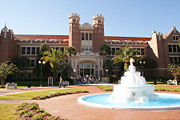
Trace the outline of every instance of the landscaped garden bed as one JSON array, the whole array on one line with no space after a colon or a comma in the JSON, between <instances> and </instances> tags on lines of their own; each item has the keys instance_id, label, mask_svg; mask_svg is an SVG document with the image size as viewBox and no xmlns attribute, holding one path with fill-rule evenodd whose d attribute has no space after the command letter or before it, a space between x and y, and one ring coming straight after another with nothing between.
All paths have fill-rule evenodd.
<instances>
[{"instance_id":1,"label":"landscaped garden bed","mask_svg":"<svg viewBox=\"0 0 180 120\"><path fill-rule=\"evenodd\" d=\"M62 95L71 94L83 93L87 93L88 91L75 88L71 88L69 89L62 89L50 90L40 91L32 92L28 92L16 94L6 95L4 96L0 96L0 100L37 100L49 98Z\"/></svg>"},{"instance_id":2,"label":"landscaped garden bed","mask_svg":"<svg viewBox=\"0 0 180 120\"><path fill-rule=\"evenodd\" d=\"M35 102L27 103L24 102L24 103L19 104L16 110L16 114L19 115L20 118L27 120L65 120L63 119L62 119L59 117L52 116L52 115L44 111L44 109L38 107L40 106L36 103Z\"/></svg>"}]
</instances>

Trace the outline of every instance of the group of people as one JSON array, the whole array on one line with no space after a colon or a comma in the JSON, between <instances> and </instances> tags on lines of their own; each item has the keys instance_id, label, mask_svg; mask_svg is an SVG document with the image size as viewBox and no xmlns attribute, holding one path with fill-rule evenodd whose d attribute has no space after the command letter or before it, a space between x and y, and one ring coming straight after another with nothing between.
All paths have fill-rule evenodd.
<instances>
[{"instance_id":1,"label":"group of people","mask_svg":"<svg viewBox=\"0 0 180 120\"><path fill-rule=\"evenodd\" d=\"M101 80L100 76L99 78L95 75L86 75L84 76L80 76L79 80L78 81L79 83L84 84L97 83L99 83Z\"/></svg>"}]
</instances>

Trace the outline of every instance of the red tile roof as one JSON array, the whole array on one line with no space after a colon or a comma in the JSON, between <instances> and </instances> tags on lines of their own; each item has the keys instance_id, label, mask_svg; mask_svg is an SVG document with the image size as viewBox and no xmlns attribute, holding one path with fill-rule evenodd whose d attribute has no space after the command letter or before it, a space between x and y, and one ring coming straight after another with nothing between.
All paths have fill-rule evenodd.
<instances>
[{"instance_id":1,"label":"red tile roof","mask_svg":"<svg viewBox=\"0 0 180 120\"><path fill-rule=\"evenodd\" d=\"M105 36L104 39L107 40L125 40L138 41L149 41L152 39L149 37L123 37L109 36Z\"/></svg>"},{"instance_id":2,"label":"red tile roof","mask_svg":"<svg viewBox=\"0 0 180 120\"><path fill-rule=\"evenodd\" d=\"M15 35L16 38L21 39L68 39L69 37L69 35Z\"/></svg>"},{"instance_id":3,"label":"red tile roof","mask_svg":"<svg viewBox=\"0 0 180 120\"><path fill-rule=\"evenodd\" d=\"M163 34L163 38L165 38L171 33L169 32L164 35Z\"/></svg>"},{"instance_id":4,"label":"red tile roof","mask_svg":"<svg viewBox=\"0 0 180 120\"><path fill-rule=\"evenodd\" d=\"M16 38L21 39L49 39L47 40L52 39L69 39L69 35L15 35ZM104 36L104 39L107 40L124 40L139 41L149 41L152 39L149 37L124 37L110 36Z\"/></svg>"}]
</instances>

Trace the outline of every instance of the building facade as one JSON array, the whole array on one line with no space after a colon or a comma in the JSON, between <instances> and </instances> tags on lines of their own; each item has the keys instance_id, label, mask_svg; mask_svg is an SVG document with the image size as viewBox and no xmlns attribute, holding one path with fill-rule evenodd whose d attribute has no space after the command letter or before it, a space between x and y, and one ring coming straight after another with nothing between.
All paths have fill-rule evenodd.
<instances>
[{"instance_id":1,"label":"building facade","mask_svg":"<svg viewBox=\"0 0 180 120\"><path fill-rule=\"evenodd\" d=\"M64 50L68 46L75 46L77 53L75 56L71 56L71 65L75 72L76 76L93 75L103 76L103 57L99 55L100 47L105 44L109 45L111 48L111 53L110 58L114 57L114 53L122 47L125 47L127 44L133 48L137 49L139 55L143 57L149 57L153 59L157 62L157 68L153 69L149 72L150 76L159 77L168 77L169 75L167 68L168 64L180 64L180 48L178 47L180 34L174 26L171 31L164 35L161 33L154 31L152 33L152 37L130 37L108 36L104 36L104 16L98 15L93 16L93 23L92 25L88 23L80 24L80 16L77 14L70 14L69 17L69 35L32 35L14 34L13 30L9 29L5 26L1 31L0 38L0 61L2 61L19 56L25 56L29 58L30 63L30 67L26 71L29 75L29 77L34 77L32 69L36 66L37 62L36 59L42 43L46 44L49 50L52 48ZM118 67L114 67L113 70L117 75L119 71Z\"/></svg>"}]
</instances>

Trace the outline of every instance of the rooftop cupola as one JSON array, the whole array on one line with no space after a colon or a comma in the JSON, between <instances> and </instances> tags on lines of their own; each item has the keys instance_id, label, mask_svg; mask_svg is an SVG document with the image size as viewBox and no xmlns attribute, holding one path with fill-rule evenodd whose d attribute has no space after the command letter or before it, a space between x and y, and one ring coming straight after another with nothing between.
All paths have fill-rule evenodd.
<instances>
[{"instance_id":1,"label":"rooftop cupola","mask_svg":"<svg viewBox=\"0 0 180 120\"><path fill-rule=\"evenodd\" d=\"M69 23L79 23L80 19L80 15L76 13L75 14L73 13L69 15Z\"/></svg>"},{"instance_id":2,"label":"rooftop cupola","mask_svg":"<svg viewBox=\"0 0 180 120\"><path fill-rule=\"evenodd\" d=\"M101 14L95 14L97 15L93 16L93 23L94 25L99 24L105 25L104 24L104 16Z\"/></svg>"},{"instance_id":3,"label":"rooftop cupola","mask_svg":"<svg viewBox=\"0 0 180 120\"><path fill-rule=\"evenodd\" d=\"M2 28L1 32L8 32L8 29L6 25L5 24L4 28Z\"/></svg>"}]
</instances>

